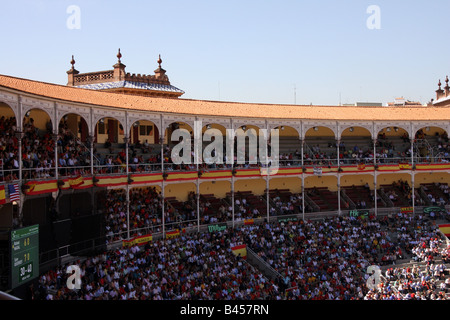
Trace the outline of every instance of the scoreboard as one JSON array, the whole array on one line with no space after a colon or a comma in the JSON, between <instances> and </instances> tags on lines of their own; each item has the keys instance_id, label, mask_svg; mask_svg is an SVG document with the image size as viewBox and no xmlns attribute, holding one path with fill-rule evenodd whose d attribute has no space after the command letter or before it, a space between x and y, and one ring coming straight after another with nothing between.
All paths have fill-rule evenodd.
<instances>
[{"instance_id":1,"label":"scoreboard","mask_svg":"<svg viewBox=\"0 0 450 320\"><path fill-rule=\"evenodd\" d=\"M11 255L11 288L14 288L25 283L26 282L35 278L39 275L39 225L32 225L24 228L12 230L10 235Z\"/></svg>"}]
</instances>

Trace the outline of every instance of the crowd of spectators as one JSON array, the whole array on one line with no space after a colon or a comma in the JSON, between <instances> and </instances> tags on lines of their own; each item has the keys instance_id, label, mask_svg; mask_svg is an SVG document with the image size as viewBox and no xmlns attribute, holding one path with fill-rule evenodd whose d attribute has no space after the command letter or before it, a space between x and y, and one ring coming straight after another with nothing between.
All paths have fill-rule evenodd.
<instances>
[{"instance_id":1,"label":"crowd of spectators","mask_svg":"<svg viewBox=\"0 0 450 320\"><path fill-rule=\"evenodd\" d=\"M312 300L446 299L449 280L444 280L447 270L444 264L449 262L450 246L442 249L442 241L434 223L421 214L399 213L377 218L373 216L338 216L315 220L300 220L243 225L234 228L228 228L217 233L180 233L178 237L164 240L154 240L144 246L121 247L78 262L81 266L83 283L80 290L67 289L65 266L45 274L39 280L38 288L33 289L34 298L54 300L73 299L93 300L136 299L263 299ZM139 188L130 192L130 215L131 237L148 233L147 227L161 225L161 197L155 188ZM125 192L117 190L109 190L105 204L108 236L111 241L125 239L126 217L124 205ZM245 261L233 255L231 249L235 245L244 243L281 276L272 280L267 279ZM387 267L386 278L374 290L368 287L368 267L374 265ZM420 271L396 268L396 263L410 257L417 263L425 262L425 270ZM169 224L178 215L194 212L192 208L165 216ZM218 222L213 212L203 209L209 223ZM293 194L287 202L301 202L301 196ZM191 192L186 203L195 204L196 194ZM279 198L276 203L289 211L289 207ZM245 206L248 201L239 197L239 205ZM435 257L442 259L442 263L436 264ZM404 272L420 276L412 278ZM206 201L204 208L211 207ZM224 205L223 214L228 215Z\"/></svg>"},{"instance_id":2,"label":"crowd of spectators","mask_svg":"<svg viewBox=\"0 0 450 320\"><path fill-rule=\"evenodd\" d=\"M162 223L162 198L160 193L153 187L145 188L134 188L130 190L129 200L129 210L130 214L127 218L127 210L126 191L123 189L113 189L107 191L102 206L104 213L105 220L106 236L109 243L127 238L128 224L130 225L130 236L137 236L154 232L160 232ZM174 218L173 209L169 207L165 213L166 224L170 224Z\"/></svg>"},{"instance_id":3,"label":"crowd of spectators","mask_svg":"<svg viewBox=\"0 0 450 320\"><path fill-rule=\"evenodd\" d=\"M15 117L10 117L0 116L0 163L2 171L1 172L1 180L5 181L9 181L18 179L19 175L18 142L16 135L15 137L16 125L16 121Z\"/></svg>"},{"instance_id":4,"label":"crowd of spectators","mask_svg":"<svg viewBox=\"0 0 450 320\"><path fill-rule=\"evenodd\" d=\"M275 281L270 281L243 259L235 256L230 248L237 243L234 232L229 228L222 232L182 235L178 238L166 240L157 240L140 247L136 246L120 248L104 252L77 263L81 270L81 287L76 290L69 289L66 284L69 275L66 271L68 265L53 270L41 276L36 287L30 289L31 299L38 300L234 300L281 299L282 295Z\"/></svg>"},{"instance_id":5,"label":"crowd of spectators","mask_svg":"<svg viewBox=\"0 0 450 320\"><path fill-rule=\"evenodd\" d=\"M382 280L376 287L369 290L364 299L367 300L449 300L448 294L450 291L450 278L448 274L448 270L445 264L449 262L450 245L446 245L442 246L442 240L438 238L431 238L426 241L420 241L412 250L413 258L417 263L424 262L425 264L420 265L415 263L409 264L403 267L391 267L387 269L383 275ZM436 262L435 258L440 258L442 262Z\"/></svg>"}]
</instances>

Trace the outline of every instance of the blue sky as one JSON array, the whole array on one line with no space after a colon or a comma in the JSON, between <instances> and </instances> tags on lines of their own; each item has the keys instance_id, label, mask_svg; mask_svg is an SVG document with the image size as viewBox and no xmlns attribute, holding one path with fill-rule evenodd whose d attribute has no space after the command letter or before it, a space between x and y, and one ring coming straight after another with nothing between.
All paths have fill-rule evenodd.
<instances>
[{"instance_id":1,"label":"blue sky","mask_svg":"<svg viewBox=\"0 0 450 320\"><path fill-rule=\"evenodd\" d=\"M87 72L111 69L116 60L117 49L121 48L123 62L130 73L153 74L160 53L171 83L186 92L183 98L192 99L267 103L332 105L365 101L386 103L400 96L425 103L433 98L439 78L444 83L445 76L450 73L450 41L448 40L450 0L415 1L395 0L334 0L302 1L298 0L184 1L179 0L151 1L52 0L2 1L0 7L0 25L2 44L0 52L0 74L66 85L71 56L75 56L77 71ZM371 4L380 8L380 29L369 29L366 22L373 15L366 11ZM72 4L80 9L80 29L69 29L66 22L73 16L66 10Z\"/></svg>"}]
</instances>

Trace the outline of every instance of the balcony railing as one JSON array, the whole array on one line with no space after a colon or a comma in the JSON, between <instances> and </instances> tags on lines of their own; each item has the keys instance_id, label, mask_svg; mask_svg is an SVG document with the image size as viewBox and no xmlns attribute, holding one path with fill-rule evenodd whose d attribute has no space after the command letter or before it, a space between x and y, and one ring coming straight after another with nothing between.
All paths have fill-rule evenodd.
<instances>
[{"instance_id":1,"label":"balcony railing","mask_svg":"<svg viewBox=\"0 0 450 320\"><path fill-rule=\"evenodd\" d=\"M78 176L90 176L92 172L95 175L106 175L123 174L127 173L127 168L126 164L105 163L97 164L100 162L96 160L94 165L89 164L81 166L47 167L28 168L23 167L21 171L18 169L6 169L0 166L0 181L19 181L21 176L23 180L49 180L57 178L64 178ZM330 172L344 172L349 168L354 168L363 169L369 171L377 169L382 170L384 166L399 166L399 169L406 170L410 170L416 168L412 165L411 158L377 158L375 162L373 158L339 159L309 159L299 160L301 159L281 160L271 163L271 167L286 168L301 168L303 162L303 168L307 169L316 168L321 168L330 169ZM184 172L202 170L202 171L215 170L230 170L257 169L267 167L265 163L251 163L247 162L243 164L236 163L233 165L225 163L221 164L181 164L167 163L161 164L160 162L150 163L129 163L128 168L128 173L132 174L151 173L161 172L162 168L164 172ZM435 158L421 157L415 157L413 163L415 166L420 165L429 165L450 164L450 158L440 156Z\"/></svg>"}]
</instances>

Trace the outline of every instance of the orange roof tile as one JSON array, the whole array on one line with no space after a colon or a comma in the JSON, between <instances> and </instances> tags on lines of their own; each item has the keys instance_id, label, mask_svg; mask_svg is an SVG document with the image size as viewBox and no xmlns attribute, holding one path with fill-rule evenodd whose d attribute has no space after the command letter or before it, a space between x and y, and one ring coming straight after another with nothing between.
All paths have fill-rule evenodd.
<instances>
[{"instance_id":1,"label":"orange roof tile","mask_svg":"<svg viewBox=\"0 0 450 320\"><path fill-rule=\"evenodd\" d=\"M10 88L21 92L59 100L109 107L157 112L162 112L183 114L234 117L243 117L277 119L303 119L326 120L357 120L362 121L367 120L450 120L450 107L426 107L422 106L382 107L334 106L301 105L267 104L213 101L186 99L177 99L153 97L147 97L105 92L84 89L8 76L0 74L0 87Z\"/></svg>"}]
</instances>

